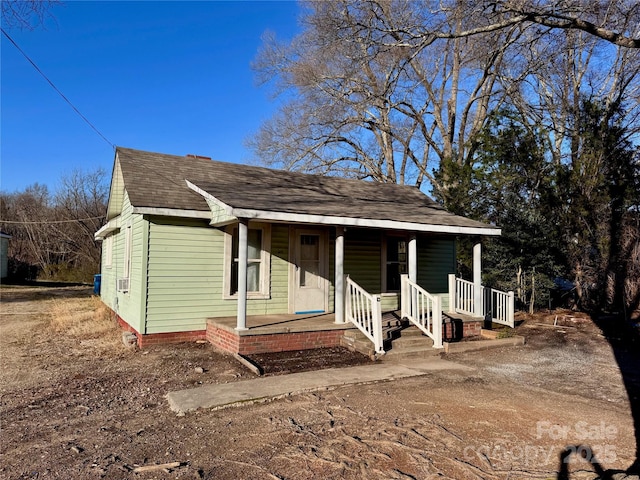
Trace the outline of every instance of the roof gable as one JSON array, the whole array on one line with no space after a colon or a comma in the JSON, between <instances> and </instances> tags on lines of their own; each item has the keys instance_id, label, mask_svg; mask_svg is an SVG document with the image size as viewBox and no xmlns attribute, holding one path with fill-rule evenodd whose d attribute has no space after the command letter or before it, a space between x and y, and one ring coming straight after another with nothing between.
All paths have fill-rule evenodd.
<instances>
[{"instance_id":1,"label":"roof gable","mask_svg":"<svg viewBox=\"0 0 640 480\"><path fill-rule=\"evenodd\" d=\"M122 212L124 197L124 182L117 151L116 153L109 192L109 196L107 208L107 221L117 216Z\"/></svg>"}]
</instances>

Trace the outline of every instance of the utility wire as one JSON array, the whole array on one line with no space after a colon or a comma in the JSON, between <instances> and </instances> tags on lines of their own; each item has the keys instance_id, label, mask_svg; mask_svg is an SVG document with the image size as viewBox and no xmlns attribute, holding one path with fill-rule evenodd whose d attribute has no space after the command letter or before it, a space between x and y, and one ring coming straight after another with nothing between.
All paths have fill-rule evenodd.
<instances>
[{"instance_id":1,"label":"utility wire","mask_svg":"<svg viewBox=\"0 0 640 480\"><path fill-rule=\"evenodd\" d=\"M100 137L114 149L115 149L115 145L111 142L71 103L71 102L54 84L35 63L17 44L4 29L0 30L15 47L28 61L35 69L50 85L71 107Z\"/></svg>"},{"instance_id":2,"label":"utility wire","mask_svg":"<svg viewBox=\"0 0 640 480\"><path fill-rule=\"evenodd\" d=\"M57 224L68 223L100 219L104 218L104 216L98 216L94 217L90 217L78 219L61 220L41 221L18 221L0 220L0 223L11 224L25 225L48 224Z\"/></svg>"}]
</instances>

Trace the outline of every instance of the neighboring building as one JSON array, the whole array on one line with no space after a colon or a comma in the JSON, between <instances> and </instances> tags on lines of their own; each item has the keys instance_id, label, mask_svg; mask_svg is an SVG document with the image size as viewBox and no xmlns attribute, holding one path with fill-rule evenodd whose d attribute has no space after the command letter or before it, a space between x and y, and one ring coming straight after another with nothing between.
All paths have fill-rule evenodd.
<instances>
[{"instance_id":1,"label":"neighboring building","mask_svg":"<svg viewBox=\"0 0 640 480\"><path fill-rule=\"evenodd\" d=\"M107 212L107 224L96 233L96 239L102 240L101 298L117 315L121 324L137 334L139 344L206 337L219 347L240 353L261 350L248 344L253 327L276 315L288 319L333 314L330 328L320 327L320 321L308 330L324 331L327 344L336 340L336 330L352 327L345 322L354 321L355 287L374 293L381 306L370 304L376 314L414 305L401 295L417 284L428 292L439 309L449 309L450 300L462 304L451 292L456 259L456 235L471 235L475 237L500 235L500 229L449 213L414 187L311 175L214 161L206 157L166 155L117 147ZM480 291L480 244L474 251L476 294ZM359 329L379 331L377 324L366 328L361 318ZM229 328L221 326L222 320L233 322ZM275 349L286 350L281 341ZM475 305L482 303L476 295Z\"/></svg>"},{"instance_id":2,"label":"neighboring building","mask_svg":"<svg viewBox=\"0 0 640 480\"><path fill-rule=\"evenodd\" d=\"M11 235L5 234L7 233L0 232L0 278L5 279L8 275L8 246Z\"/></svg>"}]
</instances>

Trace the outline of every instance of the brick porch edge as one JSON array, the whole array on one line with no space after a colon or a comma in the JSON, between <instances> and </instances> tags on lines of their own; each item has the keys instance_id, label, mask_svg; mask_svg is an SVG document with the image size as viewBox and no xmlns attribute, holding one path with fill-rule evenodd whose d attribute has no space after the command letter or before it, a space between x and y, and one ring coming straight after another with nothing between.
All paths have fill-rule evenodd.
<instances>
[{"instance_id":1,"label":"brick porch edge","mask_svg":"<svg viewBox=\"0 0 640 480\"><path fill-rule=\"evenodd\" d=\"M206 339L217 348L232 353L244 355L263 353L291 351L334 347L339 345L344 334L344 330L329 330L288 333L276 333L252 335L239 335L213 325L208 324Z\"/></svg>"}]
</instances>

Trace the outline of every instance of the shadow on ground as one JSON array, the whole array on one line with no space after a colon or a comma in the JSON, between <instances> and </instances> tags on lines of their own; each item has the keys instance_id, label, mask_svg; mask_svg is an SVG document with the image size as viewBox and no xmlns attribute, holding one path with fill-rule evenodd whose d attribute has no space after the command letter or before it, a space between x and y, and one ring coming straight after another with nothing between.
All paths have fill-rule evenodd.
<instances>
[{"instance_id":1,"label":"shadow on ground","mask_svg":"<svg viewBox=\"0 0 640 480\"><path fill-rule=\"evenodd\" d=\"M620 316L602 315L597 316L593 315L593 320L609 343L621 374L628 397L633 421L635 444L635 461L624 471L620 470L606 469L601 462L606 460L597 458L596 453L589 445L569 445L559 455L559 464L557 480L570 480L569 466L573 457L578 456L590 462L593 469L600 480L619 480L627 478L640 479L640 330L638 326Z\"/></svg>"}]
</instances>

